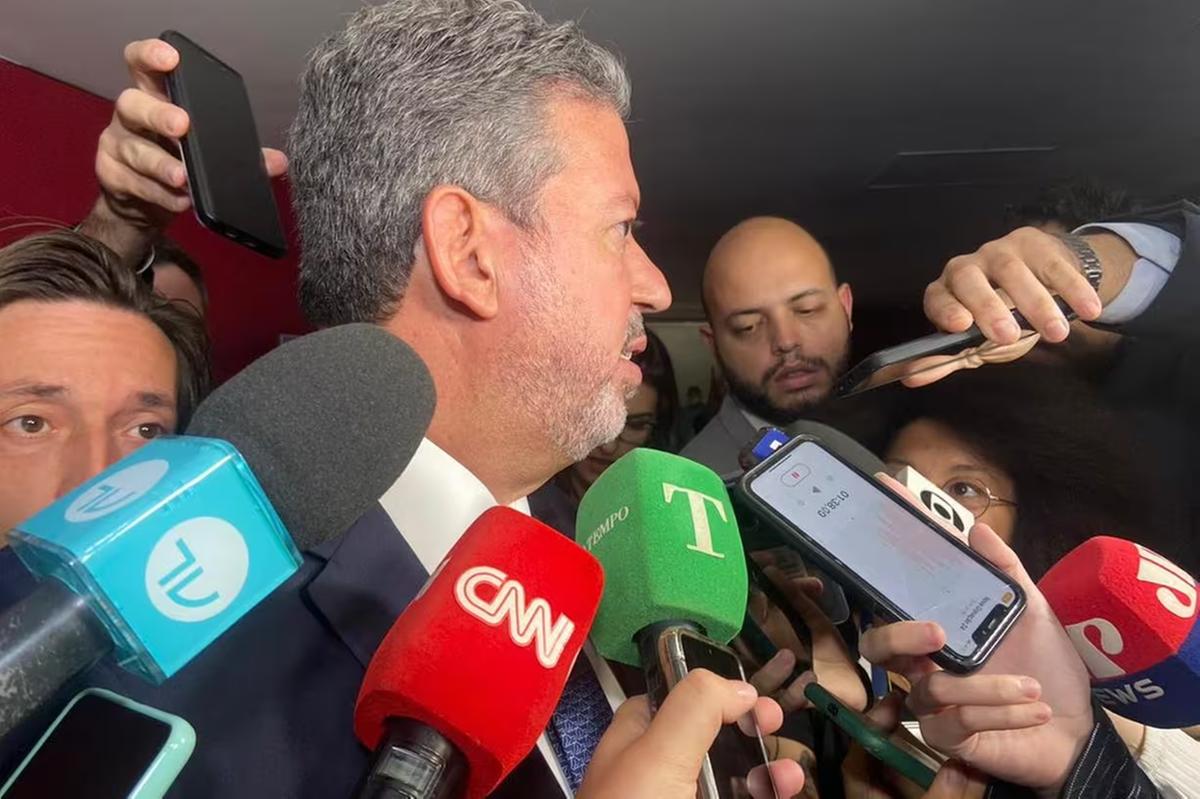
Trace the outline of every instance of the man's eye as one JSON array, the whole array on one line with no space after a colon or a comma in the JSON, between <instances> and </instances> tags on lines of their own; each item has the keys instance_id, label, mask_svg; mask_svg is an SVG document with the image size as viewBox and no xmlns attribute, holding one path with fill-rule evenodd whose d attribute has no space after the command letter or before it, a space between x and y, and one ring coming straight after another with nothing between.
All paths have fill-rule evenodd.
<instances>
[{"instance_id":1,"label":"man's eye","mask_svg":"<svg viewBox=\"0 0 1200 799\"><path fill-rule=\"evenodd\" d=\"M143 423L132 428L133 435L148 440L153 439L165 434L166 430L163 425L156 423Z\"/></svg>"},{"instance_id":2,"label":"man's eye","mask_svg":"<svg viewBox=\"0 0 1200 799\"><path fill-rule=\"evenodd\" d=\"M642 221L637 219L631 219L620 222L617 227L621 234L622 238L625 238L633 235L642 225Z\"/></svg>"},{"instance_id":3,"label":"man's eye","mask_svg":"<svg viewBox=\"0 0 1200 799\"><path fill-rule=\"evenodd\" d=\"M28 436L34 436L43 434L49 431L50 427L48 421L42 417L34 415L21 415L5 423L4 427L18 434Z\"/></svg>"}]
</instances>

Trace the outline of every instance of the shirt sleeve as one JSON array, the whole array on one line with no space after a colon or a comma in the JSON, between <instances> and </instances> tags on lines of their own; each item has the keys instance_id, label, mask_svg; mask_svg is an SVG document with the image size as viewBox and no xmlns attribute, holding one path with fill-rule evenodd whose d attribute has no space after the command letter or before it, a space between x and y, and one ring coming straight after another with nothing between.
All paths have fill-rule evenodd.
<instances>
[{"instance_id":1,"label":"shirt sleeve","mask_svg":"<svg viewBox=\"0 0 1200 799\"><path fill-rule=\"evenodd\" d=\"M1141 223L1099 223L1086 225L1076 230L1075 234L1095 233L1104 231L1114 233L1126 241L1138 256L1126 286L1105 308L1097 321L1106 324L1121 324L1137 317L1150 306L1170 277L1179 260L1182 241L1174 234L1157 226Z\"/></svg>"},{"instance_id":2,"label":"shirt sleeve","mask_svg":"<svg viewBox=\"0 0 1200 799\"><path fill-rule=\"evenodd\" d=\"M1155 784L1165 799L1183 799L1200 796L1200 742L1181 730L1168 730L1146 727L1145 738L1141 753L1137 760L1138 765Z\"/></svg>"}]
</instances>

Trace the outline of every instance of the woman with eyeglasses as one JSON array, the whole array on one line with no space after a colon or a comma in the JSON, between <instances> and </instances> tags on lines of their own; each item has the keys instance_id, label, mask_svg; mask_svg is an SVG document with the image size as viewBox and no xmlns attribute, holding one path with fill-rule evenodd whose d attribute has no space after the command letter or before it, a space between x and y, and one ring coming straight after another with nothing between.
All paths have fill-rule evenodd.
<instances>
[{"instance_id":1,"label":"woman with eyeglasses","mask_svg":"<svg viewBox=\"0 0 1200 799\"><path fill-rule=\"evenodd\" d=\"M885 420L881 433L860 439L883 457L893 474L905 466L913 467L994 530L1011 545L1036 580L1063 555L1092 536L1104 534L1130 539L1157 551L1195 574L1194 545L1171 518L1162 516L1154 499L1158 477L1137 446L1139 430L1105 407L1093 387L1050 365L1017 362L965 371L923 388L880 391L874 399ZM1194 762L1196 744L1176 732L1149 731L1141 724L1109 714L1128 747L1157 782L1189 788L1168 795L1194 795L1199 780L1192 770L1179 774L1162 768L1163 758ZM862 771L883 777L858 757L848 778L865 783Z\"/></svg>"},{"instance_id":2,"label":"woman with eyeglasses","mask_svg":"<svg viewBox=\"0 0 1200 799\"><path fill-rule=\"evenodd\" d=\"M626 426L616 438L595 448L582 460L559 473L554 480L544 486L529 497L532 516L569 535L574 536L576 511L581 497L605 469L632 449L644 446L674 452L677 448L675 436L679 400L673 367L665 345L653 332L646 330L647 344L645 350L632 358L642 371L642 381L634 395L627 400Z\"/></svg>"},{"instance_id":3,"label":"woman with eyeglasses","mask_svg":"<svg viewBox=\"0 0 1200 799\"><path fill-rule=\"evenodd\" d=\"M1088 385L1053 367L1030 363L1013 363L968 370L926 387L881 392L880 403L886 420L881 433L866 443L885 460L892 472L911 465L1010 543L1035 579L1075 546L1095 535L1112 535L1135 540L1190 568L1192 545L1171 533L1154 509L1153 491L1136 449L1136 431L1123 424Z\"/></svg>"}]
</instances>

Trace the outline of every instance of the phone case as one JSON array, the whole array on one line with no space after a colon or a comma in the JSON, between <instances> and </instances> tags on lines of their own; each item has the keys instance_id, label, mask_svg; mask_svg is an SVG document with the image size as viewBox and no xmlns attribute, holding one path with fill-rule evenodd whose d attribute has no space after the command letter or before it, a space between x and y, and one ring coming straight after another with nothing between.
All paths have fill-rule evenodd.
<instances>
[{"instance_id":1,"label":"phone case","mask_svg":"<svg viewBox=\"0 0 1200 799\"><path fill-rule=\"evenodd\" d=\"M747 681L736 652L730 648L709 640L685 627L667 627L659 634L655 634L652 642L644 641L642 645L643 663L654 663L654 668L646 669L647 691L652 708L655 712L672 688L686 677L691 668L687 661L682 645L681 636L692 636L709 647L727 654L737 666L739 679ZM705 755L697 783L697 799L721 799L711 759ZM757 741L762 765L768 762L767 752L760 736Z\"/></svg>"},{"instance_id":2,"label":"phone case","mask_svg":"<svg viewBox=\"0 0 1200 799\"><path fill-rule=\"evenodd\" d=\"M871 755L924 789L929 789L935 778L937 769L919 759L913 754L901 748L885 733L873 726L867 718L845 705L817 683L811 683L805 687L805 695L813 704L816 710L829 719L863 747Z\"/></svg>"},{"instance_id":3,"label":"phone case","mask_svg":"<svg viewBox=\"0 0 1200 799\"><path fill-rule=\"evenodd\" d=\"M271 198L270 219L266 212L256 220L260 229L256 231L232 225L221 216L210 181L210 166L204 162L204 151L195 135L185 135L180 143L181 154L185 164L194 212L204 226L258 252L274 258L279 258L286 254L286 240L279 222L278 210ZM187 57L203 58L219 65L240 80L240 74L183 34L173 30L163 31L160 38L180 52L180 67L166 75L167 92L173 103L187 109L191 106L185 74ZM261 178L268 181L264 167ZM255 146L261 148L256 135Z\"/></svg>"},{"instance_id":4,"label":"phone case","mask_svg":"<svg viewBox=\"0 0 1200 799\"><path fill-rule=\"evenodd\" d=\"M935 333L878 351L868 356L843 375L835 384L832 394L837 397L848 397L917 374L922 370L909 371L903 368L908 362L931 356L954 355L967 349L984 345L987 339L977 325L973 325L961 333ZM1013 316L1020 330L1026 331L1022 338L1033 335L1032 326L1020 312L1013 311ZM1055 297L1056 304L1069 322L1078 316L1062 298ZM879 374L889 369L887 374Z\"/></svg>"},{"instance_id":5,"label":"phone case","mask_svg":"<svg viewBox=\"0 0 1200 799\"><path fill-rule=\"evenodd\" d=\"M160 721L167 725L170 731L166 742L150 764L129 795L129 799L160 799L172 785L193 752L195 745L195 733L190 723L181 717L139 703L105 689L88 688L73 697L37 742L5 784L0 789L0 797L5 795L53 732L83 698L90 695L99 697Z\"/></svg>"},{"instance_id":6,"label":"phone case","mask_svg":"<svg viewBox=\"0 0 1200 799\"><path fill-rule=\"evenodd\" d=\"M803 551L836 579L846 589L868 605L869 609L885 621L911 620L878 591L868 586L838 560L781 516L777 511L754 494L750 487L755 478L775 465L796 447L805 442L815 443L853 472L864 478L928 527L1006 583L1014 593L1013 609L985 643L981 645L969 656L964 657L946 648L930 655L933 661L949 671L967 673L983 665L999 642L1024 611L1026 603L1024 591L1018 585L937 523L923 515L903 498L858 469L826 442L815 436L804 434L795 437L771 457L748 471L736 485L736 492L741 500L757 510L763 519L774 527L780 535L797 543Z\"/></svg>"}]
</instances>

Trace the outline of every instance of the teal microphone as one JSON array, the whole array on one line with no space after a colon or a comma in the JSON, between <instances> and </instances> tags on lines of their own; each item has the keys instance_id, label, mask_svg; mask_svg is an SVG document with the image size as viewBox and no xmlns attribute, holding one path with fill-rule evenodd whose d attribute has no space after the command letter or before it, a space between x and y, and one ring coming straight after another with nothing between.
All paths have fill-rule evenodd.
<instances>
[{"instance_id":1,"label":"teal microphone","mask_svg":"<svg viewBox=\"0 0 1200 799\"><path fill-rule=\"evenodd\" d=\"M605 470L582 498L577 517L577 542L599 559L605 570L605 589L590 637L603 657L632 665L647 665L638 647L653 646L657 633L681 625L723 645L741 630L747 603L748 585L744 551L729 496L720 477L713 471L686 458L642 447L631 451Z\"/></svg>"}]
</instances>

